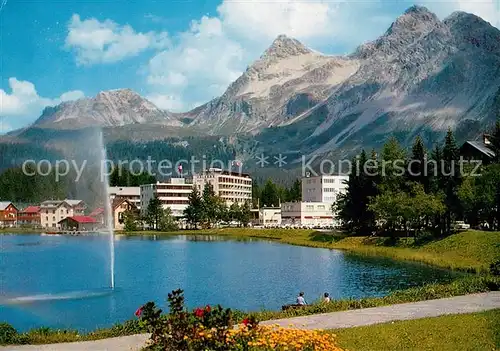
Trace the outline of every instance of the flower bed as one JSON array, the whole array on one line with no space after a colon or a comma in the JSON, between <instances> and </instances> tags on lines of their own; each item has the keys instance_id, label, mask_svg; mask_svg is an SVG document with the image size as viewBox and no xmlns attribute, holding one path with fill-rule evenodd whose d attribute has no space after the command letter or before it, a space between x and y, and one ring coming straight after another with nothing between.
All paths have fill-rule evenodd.
<instances>
[{"instance_id":1,"label":"flower bed","mask_svg":"<svg viewBox=\"0 0 500 351\"><path fill-rule=\"evenodd\" d=\"M269 351L273 350L306 351L342 351L335 345L335 335L319 331L311 331L294 328L284 328L277 326L262 326L253 318L245 318L235 327L236 322L233 313L230 309L225 309L220 306L199 308L192 311L187 311L184 306L183 290L177 290L167 295L171 312L167 315L162 314L162 310L158 309L153 302L149 302L137 310L136 314L140 319L140 323L152 334L147 350L182 351Z\"/></svg>"}]
</instances>

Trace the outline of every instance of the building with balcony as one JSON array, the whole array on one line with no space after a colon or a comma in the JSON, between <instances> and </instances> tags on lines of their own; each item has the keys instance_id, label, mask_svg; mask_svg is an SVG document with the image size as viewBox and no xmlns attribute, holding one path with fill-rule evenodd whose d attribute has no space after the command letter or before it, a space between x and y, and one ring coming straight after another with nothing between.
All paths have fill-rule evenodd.
<instances>
[{"instance_id":1,"label":"building with balcony","mask_svg":"<svg viewBox=\"0 0 500 351\"><path fill-rule=\"evenodd\" d=\"M12 227L16 225L17 223L17 218L18 210L15 205L11 202L2 201L4 202L0 202L0 227Z\"/></svg>"},{"instance_id":2,"label":"building with balcony","mask_svg":"<svg viewBox=\"0 0 500 351\"><path fill-rule=\"evenodd\" d=\"M276 227L281 225L282 223L281 208L279 207L263 207L259 209L259 212L258 225L265 226Z\"/></svg>"},{"instance_id":3,"label":"building with balcony","mask_svg":"<svg viewBox=\"0 0 500 351\"><path fill-rule=\"evenodd\" d=\"M21 226L29 226L36 227L40 226L40 206L29 206L19 211L17 215L17 224Z\"/></svg>"},{"instance_id":4,"label":"building with balcony","mask_svg":"<svg viewBox=\"0 0 500 351\"><path fill-rule=\"evenodd\" d=\"M79 216L83 216L85 211L86 207L85 203L81 200L48 200L41 203L40 208L40 223L43 228L59 229L61 220L67 217Z\"/></svg>"},{"instance_id":5,"label":"building with balcony","mask_svg":"<svg viewBox=\"0 0 500 351\"><path fill-rule=\"evenodd\" d=\"M211 184L216 195L220 196L228 206L235 202L241 205L247 202L252 202L252 180L249 174L227 171L217 168L211 168L200 174L194 175L193 182L201 193L202 192L206 184Z\"/></svg>"},{"instance_id":6,"label":"building with balcony","mask_svg":"<svg viewBox=\"0 0 500 351\"><path fill-rule=\"evenodd\" d=\"M347 186L345 183L349 178L348 176L340 175L323 175L321 176L315 176L302 178L302 201L307 202L322 202L332 204L336 202L338 195L346 191Z\"/></svg>"},{"instance_id":7,"label":"building with balcony","mask_svg":"<svg viewBox=\"0 0 500 351\"><path fill-rule=\"evenodd\" d=\"M190 179L182 178L171 178L165 182L158 182L155 184L140 185L140 208L142 216L146 214L148 205L151 199L157 197L161 202L164 209L169 208L171 209L173 216L178 218L183 217L184 211L187 207L189 202L189 196L191 193L194 185Z\"/></svg>"}]
</instances>

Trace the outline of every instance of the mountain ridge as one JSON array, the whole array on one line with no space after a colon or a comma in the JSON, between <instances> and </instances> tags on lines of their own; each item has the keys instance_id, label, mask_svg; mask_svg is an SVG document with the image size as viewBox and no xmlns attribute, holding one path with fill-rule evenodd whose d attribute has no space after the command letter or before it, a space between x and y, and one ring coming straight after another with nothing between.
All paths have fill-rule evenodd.
<instances>
[{"instance_id":1,"label":"mountain ridge","mask_svg":"<svg viewBox=\"0 0 500 351\"><path fill-rule=\"evenodd\" d=\"M383 34L375 40L361 44L349 55L325 55L308 48L295 39L280 34L256 61L249 65L239 78L229 85L222 95L187 112L173 113L162 110L136 93L126 89L98 93L96 97L64 103L46 110L32 127L39 128L67 129L98 125L109 128L114 139L127 138L127 132L136 140L156 140L169 130L183 135L230 136L233 140L253 138L252 152L268 151L309 155L334 153L338 157L346 157L362 148L378 148L389 135L397 135L402 141L411 140L414 135L422 134L430 144L441 138L448 128L459 130L465 125L474 127L470 134L479 133L482 125L490 123L500 110L500 31L479 17L463 12L455 12L442 21L425 7L412 6L399 16ZM83 118L88 119L75 127L71 122ZM242 148L241 157L253 157L247 152ZM153 128L160 124L165 128Z\"/></svg>"}]
</instances>

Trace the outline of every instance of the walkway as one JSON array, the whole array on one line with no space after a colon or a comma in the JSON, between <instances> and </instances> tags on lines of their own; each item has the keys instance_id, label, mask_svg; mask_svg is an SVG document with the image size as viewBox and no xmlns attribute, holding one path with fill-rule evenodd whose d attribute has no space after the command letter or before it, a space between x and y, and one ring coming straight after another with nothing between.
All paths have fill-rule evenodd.
<instances>
[{"instance_id":1,"label":"walkway","mask_svg":"<svg viewBox=\"0 0 500 351\"><path fill-rule=\"evenodd\" d=\"M376 324L400 320L408 320L452 314L472 313L500 308L500 292L490 292L443 299L393 305L388 306L321 314L265 322L261 324L278 324L287 328L291 323L295 328L312 329L337 329ZM50 351L138 351L145 343L147 335L134 335L130 336L89 342L66 343L62 344L5 347L0 347L0 351L6 350L19 351L31 350Z\"/></svg>"}]
</instances>

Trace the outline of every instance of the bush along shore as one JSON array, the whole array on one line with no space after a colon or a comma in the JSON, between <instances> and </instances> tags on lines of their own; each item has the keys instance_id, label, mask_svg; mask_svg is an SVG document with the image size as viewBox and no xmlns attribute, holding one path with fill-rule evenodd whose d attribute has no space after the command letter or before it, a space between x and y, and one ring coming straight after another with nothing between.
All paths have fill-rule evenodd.
<instances>
[{"instance_id":1,"label":"bush along shore","mask_svg":"<svg viewBox=\"0 0 500 351\"><path fill-rule=\"evenodd\" d=\"M329 303L318 303L298 309L292 309L285 311L263 311L246 313L239 311L228 311L225 327L239 323L245 325L250 322L257 326L259 321L278 319L291 317L372 307L450 297L476 293L500 290L500 277L489 275L468 276L457 279L450 283L444 284L429 284L422 286L394 292L384 297L366 298L357 300L353 299L333 300ZM97 330L89 333L80 333L74 330L58 330L47 328L40 328L20 333L7 323L0 323L0 344L45 344L67 342L95 340L156 331L159 334L164 327L164 333L172 333L172 325L164 324L177 313L180 307L174 308L172 306L180 306L178 302L172 303L172 298L181 299L184 307L184 302L181 292L177 291L169 295L170 307L170 312L166 315L156 308L153 302L147 303L135 313L142 318L130 320L122 324L118 324L110 328ZM247 342L265 342L263 338L270 340L283 337L283 340L288 340L288 332L282 331L275 335L270 330L259 327L259 333L254 333L250 340L248 335L231 334L231 337L237 338L241 336ZM213 331L211 326L209 333L205 335L207 329L199 331L199 327L195 328L198 333L202 332L204 337L219 335L221 330ZM324 337L320 334L303 335L304 340L318 340ZM221 350L269 350L265 348L238 348L221 348ZM153 346L163 345L163 341L153 340ZM195 316L202 313L198 308L193 312ZM329 345L335 345L334 339L328 339ZM205 350L208 348L192 348L187 350ZM185 322L192 320L192 314L188 315ZM223 314L224 310L217 308L217 314ZM309 350L306 348L298 348L295 350ZM201 342L198 337L195 344ZM201 324L205 329L208 325ZM170 340L170 336L163 336ZM249 330L241 330L242 333ZM163 350L168 349L159 347Z\"/></svg>"}]
</instances>

